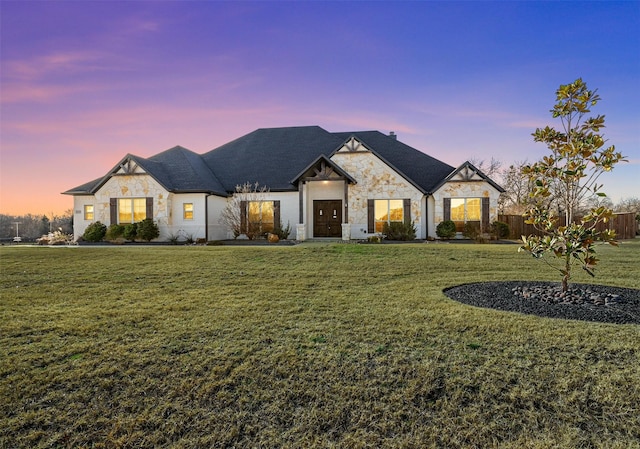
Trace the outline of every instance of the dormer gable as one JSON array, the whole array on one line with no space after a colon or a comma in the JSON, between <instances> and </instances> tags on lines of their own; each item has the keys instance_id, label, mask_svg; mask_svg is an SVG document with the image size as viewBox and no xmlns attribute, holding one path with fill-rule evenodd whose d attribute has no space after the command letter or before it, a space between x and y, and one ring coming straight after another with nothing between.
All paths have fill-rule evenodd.
<instances>
[{"instance_id":1,"label":"dormer gable","mask_svg":"<svg viewBox=\"0 0 640 449\"><path fill-rule=\"evenodd\" d=\"M371 149L366 146L367 145L355 136L351 136L333 153L370 153Z\"/></svg>"},{"instance_id":2,"label":"dormer gable","mask_svg":"<svg viewBox=\"0 0 640 449\"><path fill-rule=\"evenodd\" d=\"M445 179L434 188L434 191L438 190L443 185L448 182L486 182L500 192L504 192L505 190L468 161L466 161L445 178Z\"/></svg>"},{"instance_id":3,"label":"dormer gable","mask_svg":"<svg viewBox=\"0 0 640 449\"><path fill-rule=\"evenodd\" d=\"M113 175L125 175L146 174L146 171L130 156L128 156L120 162L118 166L114 168Z\"/></svg>"},{"instance_id":4,"label":"dormer gable","mask_svg":"<svg viewBox=\"0 0 640 449\"><path fill-rule=\"evenodd\" d=\"M467 161L458 168L453 174L448 181L470 182L471 181L483 181L487 179L485 175L473 165Z\"/></svg>"}]
</instances>

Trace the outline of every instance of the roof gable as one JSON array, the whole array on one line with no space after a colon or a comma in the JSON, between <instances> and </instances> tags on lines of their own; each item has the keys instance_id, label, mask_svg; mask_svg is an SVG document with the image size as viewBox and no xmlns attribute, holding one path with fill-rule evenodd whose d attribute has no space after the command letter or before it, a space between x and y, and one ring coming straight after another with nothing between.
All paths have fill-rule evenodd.
<instances>
[{"instance_id":1,"label":"roof gable","mask_svg":"<svg viewBox=\"0 0 640 449\"><path fill-rule=\"evenodd\" d=\"M372 151L368 146L354 135L351 135L347 140L343 142L341 146L335 150L333 154L338 153L368 153Z\"/></svg>"},{"instance_id":2,"label":"roof gable","mask_svg":"<svg viewBox=\"0 0 640 449\"><path fill-rule=\"evenodd\" d=\"M296 184L301 180L346 180L352 184L356 184L356 180L345 171L337 164L326 156L325 155L321 155L293 179L291 180L291 184Z\"/></svg>"},{"instance_id":3,"label":"roof gable","mask_svg":"<svg viewBox=\"0 0 640 449\"><path fill-rule=\"evenodd\" d=\"M346 145L354 137L365 148L373 153L402 176L424 193L429 194L435 190L435 186L455 168L399 141L395 137L391 137L376 131L362 131L364 132L333 133L341 138ZM337 151L345 151L344 145ZM357 147L355 151L359 151L361 147Z\"/></svg>"},{"instance_id":4,"label":"roof gable","mask_svg":"<svg viewBox=\"0 0 640 449\"><path fill-rule=\"evenodd\" d=\"M466 161L452 172L438 184L434 190L438 189L448 182L486 182L500 192L505 192L504 188L499 185L468 161Z\"/></svg>"},{"instance_id":5,"label":"roof gable","mask_svg":"<svg viewBox=\"0 0 640 449\"><path fill-rule=\"evenodd\" d=\"M177 146L146 159L129 153L121 160L103 177L64 192L66 194L92 194L98 191L112 176L135 175L149 175L165 189L170 192L204 192L222 195L226 195L226 191L215 175L204 162L201 156L181 146Z\"/></svg>"}]
</instances>

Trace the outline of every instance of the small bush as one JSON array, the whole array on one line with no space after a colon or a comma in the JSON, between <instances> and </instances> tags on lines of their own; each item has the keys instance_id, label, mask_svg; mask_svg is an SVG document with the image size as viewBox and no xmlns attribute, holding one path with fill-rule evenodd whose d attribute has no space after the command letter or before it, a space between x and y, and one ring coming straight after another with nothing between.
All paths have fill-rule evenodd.
<instances>
[{"instance_id":1,"label":"small bush","mask_svg":"<svg viewBox=\"0 0 640 449\"><path fill-rule=\"evenodd\" d=\"M160 236L159 229L157 225L150 217L141 221L137 225L137 231L136 235L138 239L143 240L149 242L154 239Z\"/></svg>"},{"instance_id":2,"label":"small bush","mask_svg":"<svg viewBox=\"0 0 640 449\"><path fill-rule=\"evenodd\" d=\"M125 228L123 225L117 224L112 224L107 228L105 236L105 240L110 241L114 241L118 239L123 237Z\"/></svg>"},{"instance_id":3,"label":"small bush","mask_svg":"<svg viewBox=\"0 0 640 449\"><path fill-rule=\"evenodd\" d=\"M465 222L462 233L464 237L477 241L481 235L481 228L479 222Z\"/></svg>"},{"instance_id":4,"label":"small bush","mask_svg":"<svg viewBox=\"0 0 640 449\"><path fill-rule=\"evenodd\" d=\"M107 228L104 224L99 221L90 224L85 230L83 237L84 240L90 242L97 242L102 241L105 236Z\"/></svg>"},{"instance_id":5,"label":"small bush","mask_svg":"<svg viewBox=\"0 0 640 449\"><path fill-rule=\"evenodd\" d=\"M125 224L123 236L126 240L135 241L137 236L137 232L138 224L136 223L131 223L126 225Z\"/></svg>"},{"instance_id":6,"label":"small bush","mask_svg":"<svg viewBox=\"0 0 640 449\"><path fill-rule=\"evenodd\" d=\"M179 242L179 235L171 233L168 237L168 242L172 245L177 245Z\"/></svg>"},{"instance_id":7,"label":"small bush","mask_svg":"<svg viewBox=\"0 0 640 449\"><path fill-rule=\"evenodd\" d=\"M491 234L495 239L499 239L508 238L510 234L510 229L508 224L503 222L498 221L494 221L491 225Z\"/></svg>"},{"instance_id":8,"label":"small bush","mask_svg":"<svg viewBox=\"0 0 640 449\"><path fill-rule=\"evenodd\" d=\"M273 233L277 235L280 241L281 240L287 240L291 232L291 229L290 222L288 222L286 227L283 228L281 221L275 228Z\"/></svg>"},{"instance_id":9,"label":"small bush","mask_svg":"<svg viewBox=\"0 0 640 449\"><path fill-rule=\"evenodd\" d=\"M386 239L391 240L405 241L414 240L416 237L416 231L415 227L412 222L393 222L384 224L382 232Z\"/></svg>"},{"instance_id":10,"label":"small bush","mask_svg":"<svg viewBox=\"0 0 640 449\"><path fill-rule=\"evenodd\" d=\"M456 234L456 227L454 222L450 220L445 220L437 225L436 232L437 236L443 239L449 239L453 238Z\"/></svg>"}]
</instances>

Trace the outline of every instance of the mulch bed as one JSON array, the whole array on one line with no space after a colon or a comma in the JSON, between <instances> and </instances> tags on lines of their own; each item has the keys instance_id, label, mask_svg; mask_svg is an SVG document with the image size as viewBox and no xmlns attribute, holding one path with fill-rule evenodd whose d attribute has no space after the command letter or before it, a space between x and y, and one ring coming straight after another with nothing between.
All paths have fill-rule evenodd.
<instances>
[{"instance_id":1,"label":"mulch bed","mask_svg":"<svg viewBox=\"0 0 640 449\"><path fill-rule=\"evenodd\" d=\"M560 283L531 281L508 281L506 282L489 282L465 284L448 288L443 291L449 298L462 303L474 306L534 315L545 317L622 324L640 324L640 290L636 289L586 284L571 284L569 294L565 296L558 295Z\"/></svg>"}]
</instances>

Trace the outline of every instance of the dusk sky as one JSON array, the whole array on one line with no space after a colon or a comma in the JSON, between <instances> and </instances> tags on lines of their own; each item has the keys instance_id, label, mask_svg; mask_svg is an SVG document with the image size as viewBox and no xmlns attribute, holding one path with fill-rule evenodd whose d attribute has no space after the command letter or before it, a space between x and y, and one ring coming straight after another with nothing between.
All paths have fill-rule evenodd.
<instances>
[{"instance_id":1,"label":"dusk sky","mask_svg":"<svg viewBox=\"0 0 640 449\"><path fill-rule=\"evenodd\" d=\"M104 175L129 152L146 158L179 144L200 154L261 127L318 125L331 132L365 130L394 131L403 142L457 167L467 159L498 159L505 165L526 159L532 162L549 153L545 145L533 142L531 134L537 127L561 125L549 112L555 101L555 89L580 77L603 98L592 113L606 115L605 137L630 160L600 179L612 200L640 196L640 1L615 2L228 2L0 1L1 32L1 109L0 214L60 214L73 207L73 198L59 193Z\"/></svg>"}]
</instances>

